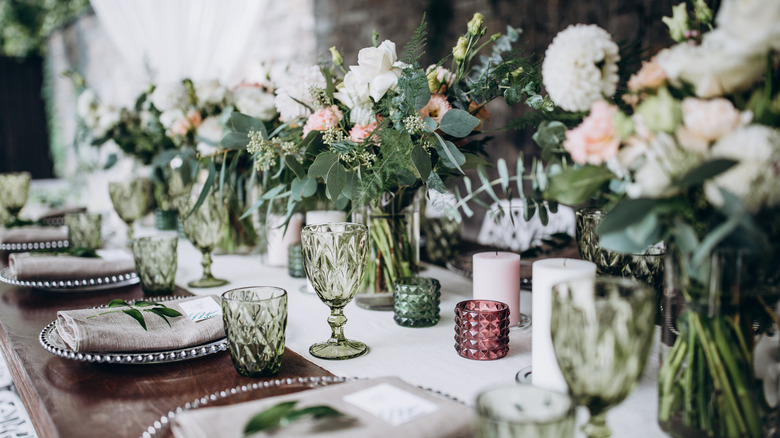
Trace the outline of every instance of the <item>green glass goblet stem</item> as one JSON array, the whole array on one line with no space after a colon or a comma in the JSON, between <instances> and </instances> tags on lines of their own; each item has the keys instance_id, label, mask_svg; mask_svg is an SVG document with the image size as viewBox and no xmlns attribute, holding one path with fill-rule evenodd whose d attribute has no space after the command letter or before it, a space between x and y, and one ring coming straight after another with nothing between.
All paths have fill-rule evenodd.
<instances>
[{"instance_id":1,"label":"green glass goblet stem","mask_svg":"<svg viewBox=\"0 0 780 438\"><path fill-rule=\"evenodd\" d=\"M309 350L313 356L324 359L348 359L361 356L368 352L368 347L362 342L347 339L344 334L344 327L347 321L343 309L354 297L359 287L365 270L368 247L368 233L366 225L351 223L327 223L303 227L301 236L304 266L308 278L318 296L331 310L328 322L331 328L331 337L326 341L312 345Z\"/></svg>"},{"instance_id":2,"label":"green glass goblet stem","mask_svg":"<svg viewBox=\"0 0 780 438\"><path fill-rule=\"evenodd\" d=\"M227 280L215 278L211 272L212 258L211 253L221 238L224 227L227 222L227 210L218 191L212 190L204 199L201 205L193 211L199 197L199 193L194 193L190 196L181 199L179 209L184 233L190 241L202 254L202 261L203 273L201 278L188 283L189 287L203 288L216 287L228 284Z\"/></svg>"},{"instance_id":3,"label":"green glass goblet stem","mask_svg":"<svg viewBox=\"0 0 780 438\"><path fill-rule=\"evenodd\" d=\"M609 409L623 401L635 387L646 365L654 334L655 294L652 288L645 283L634 280L609 277L598 277L594 279L582 279L567 281L553 286L552 293L551 335L556 358L571 395L577 404L587 407L590 412L589 422L582 429L588 438L604 438L612 435L606 423L606 415Z\"/></svg>"},{"instance_id":4,"label":"green glass goblet stem","mask_svg":"<svg viewBox=\"0 0 780 438\"><path fill-rule=\"evenodd\" d=\"M0 206L4 207L11 216L10 221L16 220L19 213L26 203L29 196L31 177L30 172L15 172L0 174Z\"/></svg>"}]
</instances>

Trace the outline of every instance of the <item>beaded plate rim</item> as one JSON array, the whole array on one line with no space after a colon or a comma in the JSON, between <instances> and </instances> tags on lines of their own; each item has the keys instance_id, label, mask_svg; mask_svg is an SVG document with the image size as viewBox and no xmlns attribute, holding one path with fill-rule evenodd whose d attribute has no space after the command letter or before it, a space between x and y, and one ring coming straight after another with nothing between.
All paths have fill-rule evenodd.
<instances>
[{"instance_id":1,"label":"beaded plate rim","mask_svg":"<svg viewBox=\"0 0 780 438\"><path fill-rule=\"evenodd\" d=\"M227 338L223 337L217 340L195 346L160 351L116 353L104 352L90 352L78 353L67 347L56 346L57 341L63 345L64 343L56 332L56 320L48 324L39 334L39 342L48 352L63 358L85 362L98 363L127 364L156 364L177 362L202 357L228 350ZM147 301L171 301L187 297L179 296L157 297L152 299L146 298ZM108 308L107 304L94 308ZM136 300L128 300L132 304Z\"/></svg>"},{"instance_id":2,"label":"beaded plate rim","mask_svg":"<svg viewBox=\"0 0 780 438\"><path fill-rule=\"evenodd\" d=\"M16 286L26 287L55 292L72 292L95 291L121 287L139 283L140 279L136 272L130 272L123 274L83 279L69 280L54 280L38 281L18 280L11 278L10 273L10 267L0 268L0 281Z\"/></svg>"},{"instance_id":3,"label":"beaded plate rim","mask_svg":"<svg viewBox=\"0 0 780 438\"><path fill-rule=\"evenodd\" d=\"M66 238L65 240L59 240L35 242L2 243L0 243L0 251L19 252L23 252L44 249L50 249L65 248L69 246L69 242Z\"/></svg>"},{"instance_id":4,"label":"beaded plate rim","mask_svg":"<svg viewBox=\"0 0 780 438\"><path fill-rule=\"evenodd\" d=\"M272 388L290 386L299 386L311 388L361 380L366 378L335 376L310 376L309 377L283 378L258 382L247 385L241 385L212 393L177 407L159 418L142 433L139 438L149 438L158 437L169 429L172 420L179 414L186 411L208 406L218 401L264 388ZM463 404L464 402L454 397L437 390L420 386L416 386L430 394L441 398Z\"/></svg>"}]
</instances>

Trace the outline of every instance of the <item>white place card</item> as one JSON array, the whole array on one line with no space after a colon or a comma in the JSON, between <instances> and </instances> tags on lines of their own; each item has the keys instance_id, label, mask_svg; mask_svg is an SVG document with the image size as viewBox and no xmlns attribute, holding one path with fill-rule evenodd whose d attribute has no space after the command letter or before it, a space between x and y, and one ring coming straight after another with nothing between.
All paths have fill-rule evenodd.
<instances>
[{"instance_id":1,"label":"white place card","mask_svg":"<svg viewBox=\"0 0 780 438\"><path fill-rule=\"evenodd\" d=\"M349 395L345 396L344 400L384 420L395 427L432 413L438 409L437 405L427 400L389 384L383 383Z\"/></svg>"},{"instance_id":2,"label":"white place card","mask_svg":"<svg viewBox=\"0 0 780 438\"><path fill-rule=\"evenodd\" d=\"M185 301L179 303L182 310L192 321L196 322L222 315L222 310L220 305L211 297L203 297L203 298Z\"/></svg>"}]
</instances>

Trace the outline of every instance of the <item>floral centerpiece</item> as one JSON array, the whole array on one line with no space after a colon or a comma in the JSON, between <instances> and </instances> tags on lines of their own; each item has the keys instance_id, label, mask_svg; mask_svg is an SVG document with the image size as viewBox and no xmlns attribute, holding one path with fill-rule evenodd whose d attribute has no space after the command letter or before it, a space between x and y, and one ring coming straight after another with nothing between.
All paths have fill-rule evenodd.
<instances>
[{"instance_id":1,"label":"floral centerpiece","mask_svg":"<svg viewBox=\"0 0 780 438\"><path fill-rule=\"evenodd\" d=\"M288 71L288 77L277 84L276 101L284 125L269 133L252 118L234 114L233 132L223 139L222 147L245 148L254 154L257 169L263 172L265 193L256 204L271 209L274 202L286 202L288 216L309 199L326 198L336 206L383 219L370 224L372 251L366 282L370 292L388 291L396 278L414 273L419 249L409 242L407 225L392 218L412 205L421 187L446 192L447 183L463 174L463 169L486 161L480 155L486 140L481 134L489 116L487 104L500 96L510 105L523 101L539 110L547 103L538 93L541 86L540 76L534 66L511 45L519 39L520 30L508 27L505 35L496 34L483 41L486 31L481 14L475 14L450 56L429 67L419 66L419 59L425 46L425 20L399 56L394 42L375 40L373 46L360 50L357 64L345 68L342 54L332 47L332 66L312 66ZM489 54L477 55L485 46L491 46Z\"/></svg>"},{"instance_id":2,"label":"floral centerpiece","mask_svg":"<svg viewBox=\"0 0 780 438\"><path fill-rule=\"evenodd\" d=\"M780 128L780 106L778 52L780 45L780 2L723 0L716 15L703 0L696 0L690 12L685 3L675 7L673 16L664 19L678 43L657 53L629 78L625 92L620 92L617 62L620 54L606 32L594 26L576 25L562 31L548 48L543 65L544 83L556 105L567 112L558 120L541 123L535 137L548 164L544 171L528 176L542 184L541 198L573 205L596 199L609 211L598 229L603 246L628 253L641 251L662 240L667 246L667 304L685 303L675 320L666 321L679 333L664 358L659 375L659 424L673 436L765 436L777 432L767 420L777 413L776 337L777 314L771 309L780 294L777 270L780 259Z\"/></svg>"}]
</instances>

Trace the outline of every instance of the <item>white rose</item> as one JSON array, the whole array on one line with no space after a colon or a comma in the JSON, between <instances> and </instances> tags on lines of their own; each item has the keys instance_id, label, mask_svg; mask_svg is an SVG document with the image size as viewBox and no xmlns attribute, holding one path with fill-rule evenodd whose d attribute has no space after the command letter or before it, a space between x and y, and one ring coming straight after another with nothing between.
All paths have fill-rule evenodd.
<instances>
[{"instance_id":1,"label":"white rose","mask_svg":"<svg viewBox=\"0 0 780 438\"><path fill-rule=\"evenodd\" d=\"M741 125L744 118L740 112L736 109L730 101L724 98L717 98L708 100L693 98L685 98L681 105L682 110L683 124L676 133L682 147L690 151L700 154L705 154L708 150L710 144L736 129Z\"/></svg>"},{"instance_id":2,"label":"white rose","mask_svg":"<svg viewBox=\"0 0 780 438\"><path fill-rule=\"evenodd\" d=\"M697 96L705 98L715 97L734 92L746 90L762 77L765 69L765 53L735 39L723 31L717 29L705 34L701 46L694 46L682 43L661 51L658 55L658 62L667 75L671 83L678 85L683 81L693 85Z\"/></svg>"},{"instance_id":3,"label":"white rose","mask_svg":"<svg viewBox=\"0 0 780 438\"><path fill-rule=\"evenodd\" d=\"M675 193L670 187L673 176L679 175L691 165L690 160L686 160L684 156L677 147L673 138L665 133L660 133L645 143L644 148L636 144L637 152L644 152L644 155L636 159L635 163L638 167L633 177L633 181L626 188L626 194L632 198L648 197L653 198L659 198L671 196Z\"/></svg>"},{"instance_id":4,"label":"white rose","mask_svg":"<svg viewBox=\"0 0 780 438\"><path fill-rule=\"evenodd\" d=\"M398 62L394 43L386 39L380 46L361 49L358 55L358 66L351 66L350 71L355 76L354 81L368 84L369 94L375 101L379 101L385 94L390 89L395 86L405 64Z\"/></svg>"},{"instance_id":5,"label":"white rose","mask_svg":"<svg viewBox=\"0 0 780 438\"><path fill-rule=\"evenodd\" d=\"M719 176L705 186L709 201L715 205L720 205L723 201L718 189L724 189L739 198L750 212L756 212L765 206L772 207L780 205L780 151L780 130L763 125L751 124L738 129L719 140L712 148L712 157L735 159L739 163Z\"/></svg>"},{"instance_id":6,"label":"white rose","mask_svg":"<svg viewBox=\"0 0 780 438\"><path fill-rule=\"evenodd\" d=\"M176 124L181 122L184 119L186 119L186 115L183 111L174 109L162 112L159 117L160 123L167 129L169 129Z\"/></svg>"},{"instance_id":7,"label":"white rose","mask_svg":"<svg viewBox=\"0 0 780 438\"><path fill-rule=\"evenodd\" d=\"M223 127L220 123L218 117L207 117L197 129L197 139L198 143L196 148L201 155L210 155L216 153L218 150L217 144L218 145L223 135Z\"/></svg>"},{"instance_id":8,"label":"white rose","mask_svg":"<svg viewBox=\"0 0 780 438\"><path fill-rule=\"evenodd\" d=\"M182 82L175 82L173 83L165 84L156 86L150 97L151 101L156 108L162 112L170 110L187 108L190 104L189 97L186 88Z\"/></svg>"},{"instance_id":9,"label":"white rose","mask_svg":"<svg viewBox=\"0 0 780 438\"><path fill-rule=\"evenodd\" d=\"M225 97L227 91L225 87L220 84L218 80L214 79L212 80L200 81L194 84L195 92L200 104L209 104L213 105L220 104Z\"/></svg>"},{"instance_id":10,"label":"white rose","mask_svg":"<svg viewBox=\"0 0 780 438\"><path fill-rule=\"evenodd\" d=\"M234 103L238 111L264 121L269 121L276 117L277 112L273 95L256 86L242 86L233 92Z\"/></svg>"},{"instance_id":11,"label":"white rose","mask_svg":"<svg viewBox=\"0 0 780 438\"><path fill-rule=\"evenodd\" d=\"M780 49L780 2L776 0L723 0L720 5L716 21L718 28L726 32L733 38L740 40L745 44L754 47L756 51L766 52L771 48Z\"/></svg>"}]
</instances>

